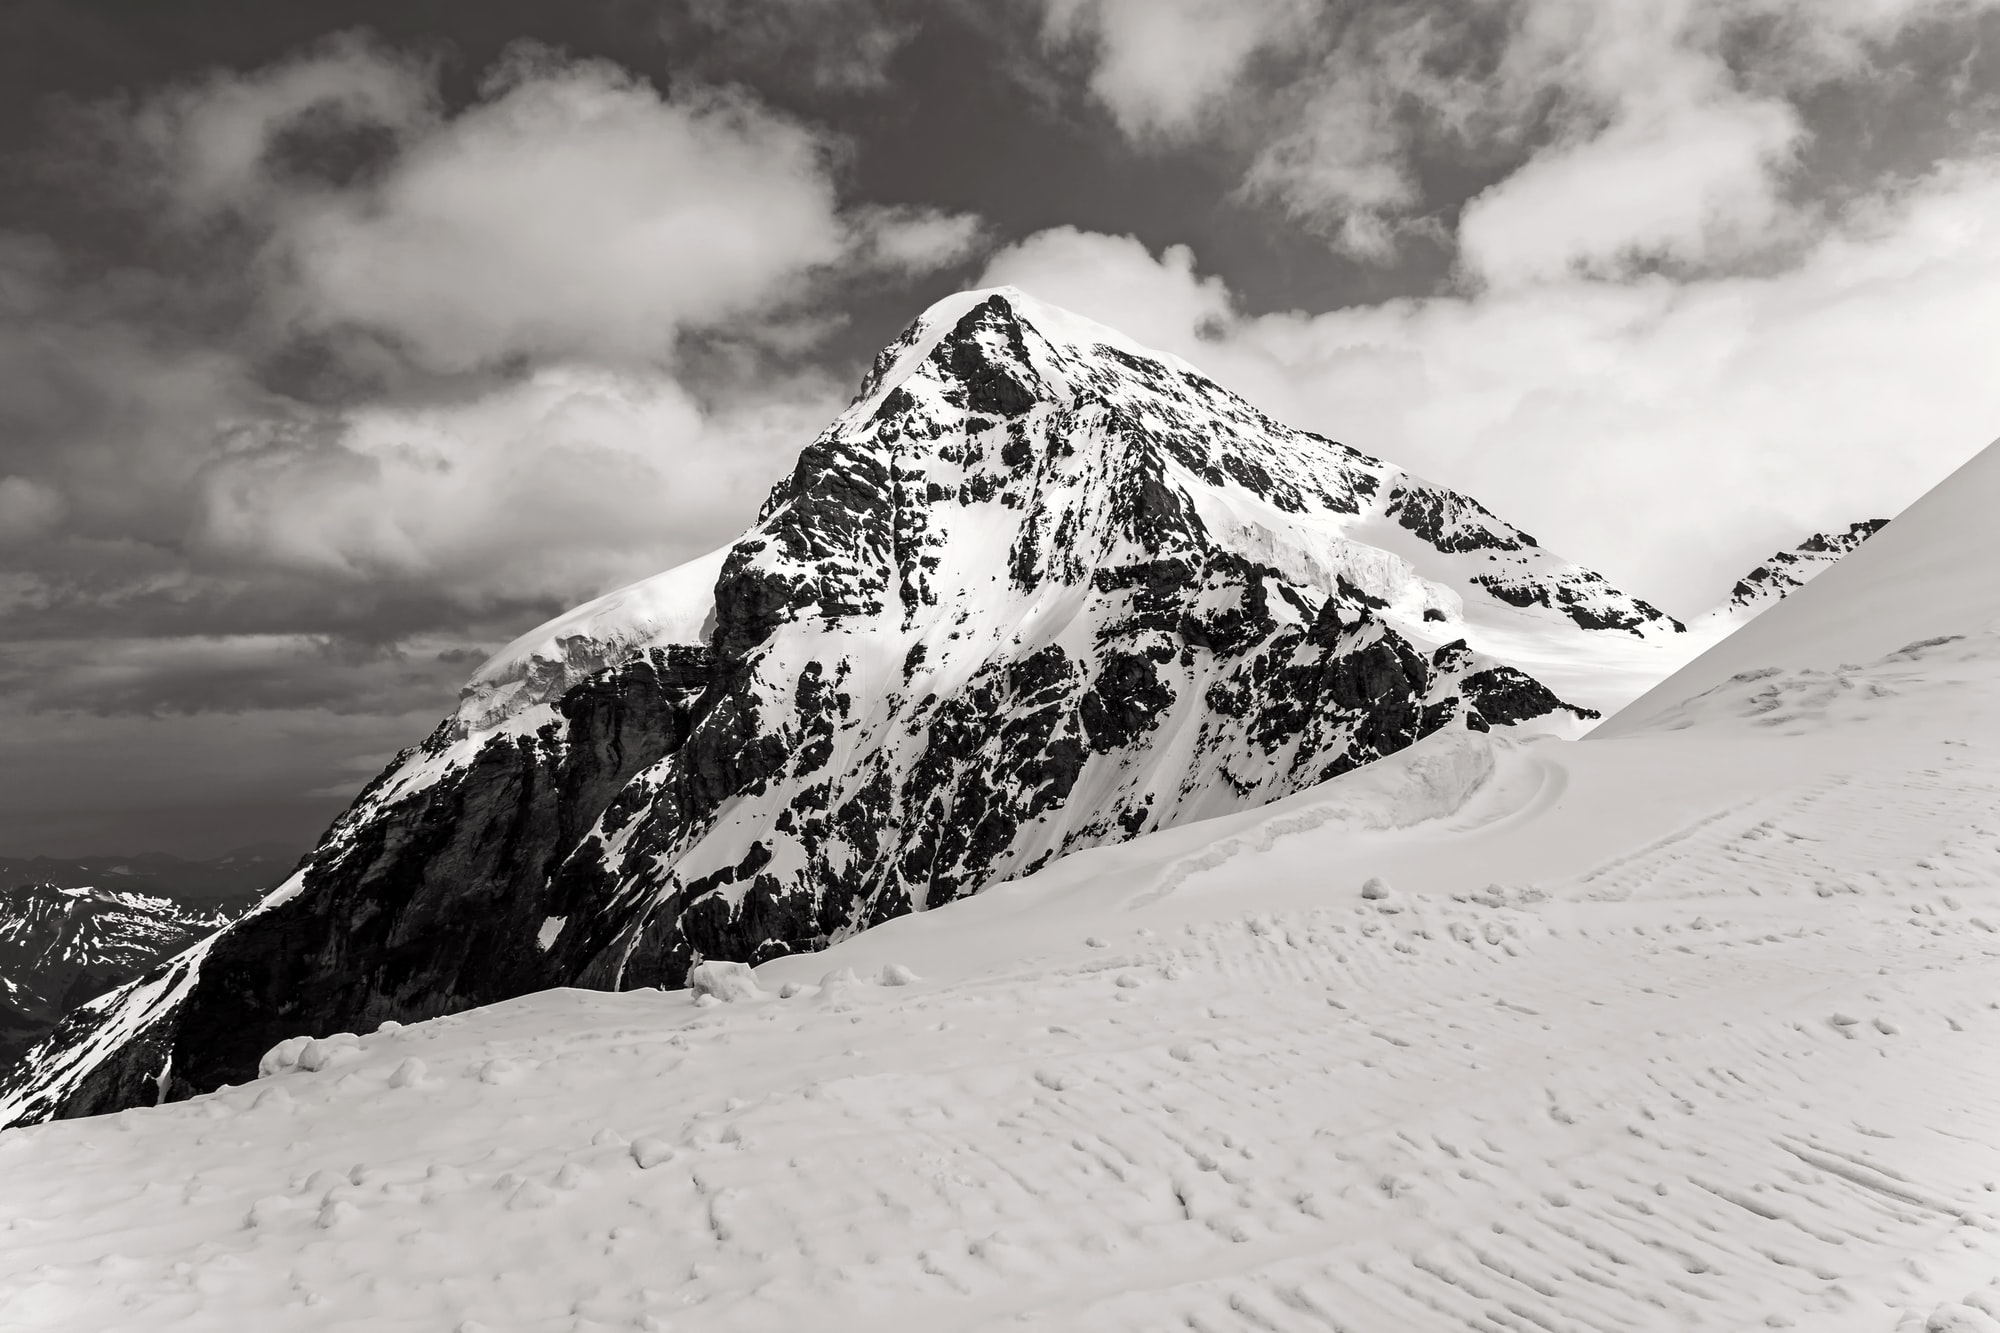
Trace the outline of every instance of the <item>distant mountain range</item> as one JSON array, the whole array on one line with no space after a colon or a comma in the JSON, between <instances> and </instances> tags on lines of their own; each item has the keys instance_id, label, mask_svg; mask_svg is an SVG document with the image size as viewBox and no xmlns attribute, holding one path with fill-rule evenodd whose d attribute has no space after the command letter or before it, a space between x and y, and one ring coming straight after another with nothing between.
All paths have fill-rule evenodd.
<instances>
[{"instance_id":1,"label":"distant mountain range","mask_svg":"<svg viewBox=\"0 0 2000 1333\"><path fill-rule=\"evenodd\" d=\"M299 848L269 844L243 847L212 859L194 860L154 852L128 856L97 855L71 858L51 857L0 857L0 891L36 884L64 888L92 888L164 898L183 905L242 907L282 881L299 862Z\"/></svg>"},{"instance_id":2,"label":"distant mountain range","mask_svg":"<svg viewBox=\"0 0 2000 1333\"><path fill-rule=\"evenodd\" d=\"M0 1069L52 1029L64 1014L127 982L239 915L253 899L242 895L216 900L219 905L200 910L156 895L42 883L0 889Z\"/></svg>"},{"instance_id":3,"label":"distant mountain range","mask_svg":"<svg viewBox=\"0 0 2000 1333\"><path fill-rule=\"evenodd\" d=\"M0 857L0 1070L47 1033L69 1011L133 979L250 908L262 893L281 881L298 859L295 850L266 844L241 848L216 858L197 861L154 852L132 856Z\"/></svg>"}]
</instances>

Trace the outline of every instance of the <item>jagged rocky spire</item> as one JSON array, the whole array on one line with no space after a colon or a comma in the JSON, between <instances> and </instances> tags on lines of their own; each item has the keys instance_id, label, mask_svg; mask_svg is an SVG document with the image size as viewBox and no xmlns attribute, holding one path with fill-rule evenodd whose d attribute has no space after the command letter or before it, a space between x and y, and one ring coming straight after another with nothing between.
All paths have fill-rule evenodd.
<instances>
[{"instance_id":1,"label":"jagged rocky spire","mask_svg":"<svg viewBox=\"0 0 2000 1333\"><path fill-rule=\"evenodd\" d=\"M1789 594L1860 546L1887 525L1890 520L1879 518L1855 522L1845 530L1832 530L1814 533L1792 548L1778 551L1733 585L1728 602L1720 609L1734 620L1753 615Z\"/></svg>"}]
</instances>

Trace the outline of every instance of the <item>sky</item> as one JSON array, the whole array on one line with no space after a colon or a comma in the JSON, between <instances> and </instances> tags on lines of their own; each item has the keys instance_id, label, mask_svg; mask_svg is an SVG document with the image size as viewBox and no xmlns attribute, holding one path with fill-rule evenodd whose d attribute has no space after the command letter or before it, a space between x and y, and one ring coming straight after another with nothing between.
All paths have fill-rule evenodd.
<instances>
[{"instance_id":1,"label":"sky","mask_svg":"<svg viewBox=\"0 0 2000 1333\"><path fill-rule=\"evenodd\" d=\"M552 613L732 539L798 450L844 406L872 353L942 294L1007 281L1186 357L1272 413L1472 494L1555 549L1681 615L1702 611L1762 556L1817 529L1897 512L2000 431L2000 0L574 0L559 6L508 0L20 0L0 11L0 854L219 853L250 842L305 847L395 751L424 737L485 654Z\"/></svg>"}]
</instances>

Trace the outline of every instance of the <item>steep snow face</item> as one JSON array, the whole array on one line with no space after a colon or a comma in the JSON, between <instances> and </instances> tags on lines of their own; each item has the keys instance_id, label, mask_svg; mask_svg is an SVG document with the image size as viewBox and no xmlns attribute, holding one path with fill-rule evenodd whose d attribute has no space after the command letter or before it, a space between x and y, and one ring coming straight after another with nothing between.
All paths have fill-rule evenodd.
<instances>
[{"instance_id":1,"label":"steep snow face","mask_svg":"<svg viewBox=\"0 0 2000 1333\"><path fill-rule=\"evenodd\" d=\"M481 666L462 691L455 727L460 738L489 732L539 706L551 704L588 677L659 647L704 644L712 627L715 583L728 551L726 547L666 572L608 593L520 636Z\"/></svg>"},{"instance_id":2,"label":"steep snow face","mask_svg":"<svg viewBox=\"0 0 2000 1333\"><path fill-rule=\"evenodd\" d=\"M744 537L706 560L610 595L523 637L478 672L458 712L361 794L299 875L214 944L199 979L131 1050L171 1049L175 1096L244 1076L281 1025L342 1027L427 1016L544 987L678 985L692 963L808 952L905 913L933 908L1092 846L1269 802L1453 727L1574 726L1580 715L1519 665L1566 667L1678 650L1680 627L1477 505L1345 446L1273 421L1189 367L1012 291L963 293L931 311L878 359L852 406L809 446ZM81 1095L54 1099L71 1113L116 1104Z\"/></svg>"},{"instance_id":3,"label":"steep snow face","mask_svg":"<svg viewBox=\"0 0 2000 1333\"><path fill-rule=\"evenodd\" d=\"M1665 724L1679 706L1752 671L1768 677L1805 672L1835 680L1843 670L1931 638L1979 635L2000 620L2000 581L1993 578L1993 514L2000 511L2000 447L1989 446L1836 563L1676 672L1599 727L1593 734L1610 738Z\"/></svg>"},{"instance_id":4,"label":"steep snow face","mask_svg":"<svg viewBox=\"0 0 2000 1333\"><path fill-rule=\"evenodd\" d=\"M0 1065L4 1065L53 1028L62 1014L121 984L225 924L231 913L189 909L167 898L135 893L35 884L0 892Z\"/></svg>"}]
</instances>

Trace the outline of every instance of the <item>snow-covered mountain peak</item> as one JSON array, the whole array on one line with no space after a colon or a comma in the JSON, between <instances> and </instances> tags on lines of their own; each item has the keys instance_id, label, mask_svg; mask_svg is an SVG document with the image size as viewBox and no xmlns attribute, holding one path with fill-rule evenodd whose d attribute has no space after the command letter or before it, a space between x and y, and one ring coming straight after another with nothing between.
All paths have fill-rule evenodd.
<instances>
[{"instance_id":1,"label":"snow-covered mountain peak","mask_svg":"<svg viewBox=\"0 0 2000 1333\"><path fill-rule=\"evenodd\" d=\"M878 563L888 551L856 549L844 539L868 529L866 510L898 513L890 545L931 542L935 567L898 573L906 597L948 583L1010 626L1014 618L979 590L993 566L1007 569L1010 587L1044 596L1043 572L1069 583L1090 563L1134 559L1120 548L1221 546L1298 582L1319 599L1358 589L1399 632L1432 648L1462 638L1479 651L1549 673L1564 690L1583 681L1604 651L1569 631L1613 629L1643 640L1677 635L1678 623L1550 552L1473 500L1403 472L1346 445L1278 423L1183 361L1011 287L961 292L935 303L878 356L852 406L810 447L741 543L595 600L520 637L480 669L466 688L454 729L459 740L500 727L529 732L551 720L546 706L586 676L659 648L707 646L716 627L716 580L760 577L763 529L807 553L821 584L832 568ZM769 609L799 605L794 576ZM767 627L760 615L744 630L750 642Z\"/></svg>"},{"instance_id":2,"label":"snow-covered mountain peak","mask_svg":"<svg viewBox=\"0 0 2000 1333\"><path fill-rule=\"evenodd\" d=\"M966 292L934 307L878 358L855 402L804 448L743 536L709 557L605 595L520 637L476 672L455 714L362 792L299 871L253 913L149 985L91 1012L1 1105L27 1115L119 1104L156 1088L164 1049L180 1093L240 1077L279 1033L427 1016L552 986L678 985L692 963L808 953L903 914L931 909L1096 845L1268 803L1445 731L1525 724L1564 731L1658 675L1685 638L1671 618L1549 550L1478 503L1329 438L1282 424L1189 366L1013 290Z\"/></svg>"},{"instance_id":3,"label":"snow-covered mountain peak","mask_svg":"<svg viewBox=\"0 0 2000 1333\"><path fill-rule=\"evenodd\" d=\"M1101 349L1161 366L1173 372L1206 380L1200 371L1174 355L1150 349L1117 330L1035 297L1016 287L1006 285L957 292L932 304L877 356L857 395L849 414L865 416L879 408L882 400L928 363L949 368L952 359L936 355L938 347L949 340L965 340L984 345L989 361L1004 362L1010 349L1033 371L1043 387L1067 398L1076 389L1066 372L1079 357L1102 356Z\"/></svg>"}]
</instances>

